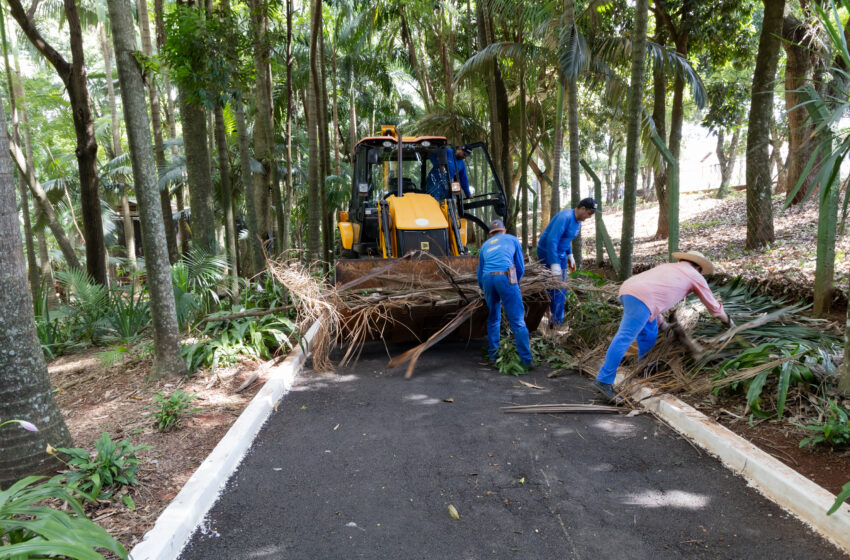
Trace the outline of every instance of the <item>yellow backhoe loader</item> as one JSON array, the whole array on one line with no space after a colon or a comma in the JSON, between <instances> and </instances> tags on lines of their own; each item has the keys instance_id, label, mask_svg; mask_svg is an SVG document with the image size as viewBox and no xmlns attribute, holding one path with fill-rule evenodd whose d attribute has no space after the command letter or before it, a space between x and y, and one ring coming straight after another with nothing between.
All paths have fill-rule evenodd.
<instances>
[{"instance_id":1,"label":"yellow backhoe loader","mask_svg":"<svg viewBox=\"0 0 850 560\"><path fill-rule=\"evenodd\" d=\"M457 153L444 136L400 137L394 126L383 126L380 135L361 139L354 151L351 196L348 211L340 212L338 218L342 257L335 264L335 280L338 286L356 284L356 290L412 292L433 289L435 285L454 286L461 297L446 305L434 301L396 308L381 324L371 329L369 338L393 341L424 341L447 325L468 300L454 279L464 275L467 291L478 265L476 244L486 239L489 221L496 218L505 219L507 212L505 193L483 142L464 146L466 171L469 178L470 197L465 195L457 176L451 178L446 171L457 168L457 162L447 161ZM486 333L486 307L480 307L454 329L453 337L479 337ZM536 328L546 307L544 302L537 301L527 307L526 320L530 331Z\"/></svg>"}]
</instances>

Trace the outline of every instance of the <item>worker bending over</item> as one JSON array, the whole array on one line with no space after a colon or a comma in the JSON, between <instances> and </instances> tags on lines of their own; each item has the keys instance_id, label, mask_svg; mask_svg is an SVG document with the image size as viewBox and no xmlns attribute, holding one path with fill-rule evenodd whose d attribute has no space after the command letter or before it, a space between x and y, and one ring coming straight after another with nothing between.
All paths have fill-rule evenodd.
<instances>
[{"instance_id":1,"label":"worker bending over","mask_svg":"<svg viewBox=\"0 0 850 560\"><path fill-rule=\"evenodd\" d=\"M579 202L575 209L566 209L561 211L550 221L539 240L537 249L538 259L555 275L564 279L568 270L575 271L576 267L575 259L572 253L571 242L580 234L582 222L593 215L597 210L597 202L592 198L585 198ZM566 289L548 290L550 301L550 326L560 325L563 320Z\"/></svg>"},{"instance_id":2,"label":"worker bending over","mask_svg":"<svg viewBox=\"0 0 850 560\"><path fill-rule=\"evenodd\" d=\"M524 273L523 253L520 243L515 236L507 234L504 224L501 220L494 220L490 226L489 232L491 236L483 245L479 253L479 263L477 273L478 285L482 289L489 312L487 323L488 345L489 356L492 361L496 361L500 338L501 307L503 306L515 340L518 353L524 366L529 369L534 366L529 341L529 333L524 320L525 313L519 283Z\"/></svg>"},{"instance_id":3,"label":"worker bending over","mask_svg":"<svg viewBox=\"0 0 850 560\"><path fill-rule=\"evenodd\" d=\"M467 199L471 194L465 161L471 150L465 146L461 146L454 150L450 147L445 147L447 164L438 164L435 152L429 157L433 166L426 179L426 191L437 200L441 201L451 196L450 185L451 181L458 181Z\"/></svg>"},{"instance_id":4,"label":"worker bending over","mask_svg":"<svg viewBox=\"0 0 850 560\"><path fill-rule=\"evenodd\" d=\"M734 326L731 319L713 295L703 275L713 274L714 266L698 251L672 253L677 262L662 264L626 280L620 287L619 294L623 307L623 315L618 331L609 345L604 362L593 384L613 403L618 399L612 385L621 361L630 345L637 339L639 360L655 345L659 326L664 323L662 314L694 292L711 314L729 327Z\"/></svg>"}]
</instances>

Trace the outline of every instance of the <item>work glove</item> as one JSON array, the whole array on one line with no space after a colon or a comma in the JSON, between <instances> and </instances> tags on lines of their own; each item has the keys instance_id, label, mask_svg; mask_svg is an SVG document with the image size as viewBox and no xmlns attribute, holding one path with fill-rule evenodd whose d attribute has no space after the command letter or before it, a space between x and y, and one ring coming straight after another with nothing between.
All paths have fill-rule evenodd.
<instances>
[{"instance_id":1,"label":"work glove","mask_svg":"<svg viewBox=\"0 0 850 560\"><path fill-rule=\"evenodd\" d=\"M560 264L558 263L554 263L550 265L550 270L553 275L560 277L562 274L562 269Z\"/></svg>"},{"instance_id":2,"label":"work glove","mask_svg":"<svg viewBox=\"0 0 850 560\"><path fill-rule=\"evenodd\" d=\"M567 261L568 270L571 272L575 272L577 269L577 267L573 254L569 254L567 258L568 262Z\"/></svg>"}]
</instances>

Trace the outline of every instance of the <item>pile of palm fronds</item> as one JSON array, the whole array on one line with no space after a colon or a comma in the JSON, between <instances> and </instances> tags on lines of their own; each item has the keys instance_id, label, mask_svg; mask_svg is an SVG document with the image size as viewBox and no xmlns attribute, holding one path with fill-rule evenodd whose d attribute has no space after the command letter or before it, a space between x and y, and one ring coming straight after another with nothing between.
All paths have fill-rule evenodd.
<instances>
[{"instance_id":1,"label":"pile of palm fronds","mask_svg":"<svg viewBox=\"0 0 850 560\"><path fill-rule=\"evenodd\" d=\"M344 364L357 357L365 340L390 339L393 330L410 328L403 319L412 315L414 308L445 309L445 314L439 317L441 329L418 348L419 353L448 334L485 305L475 274L456 270L441 260L433 259L441 274L428 277L403 272L403 268L397 265L415 257L411 255L396 259L353 281L337 286L329 286L302 266L295 263L268 262L268 267L275 279L288 289L298 309L298 315L305 323L319 320L322 324L321 336L312 348L314 362L326 366L333 341L344 344L346 350L339 363ZM538 263L529 263L520 284L524 301L547 301L546 290L561 287L584 289L571 281L563 282ZM419 357L417 352L399 361L393 361L394 366L411 360L411 356ZM434 258L427 254L414 256L422 259ZM598 290L603 289L588 285L587 289Z\"/></svg>"},{"instance_id":2,"label":"pile of palm fronds","mask_svg":"<svg viewBox=\"0 0 850 560\"><path fill-rule=\"evenodd\" d=\"M638 364L634 357L626 357L620 370L630 381L644 380L665 391L702 394L724 390L745 392L748 411L758 416L783 415L792 397L799 404L815 402L821 389L836 383L834 358L841 348L840 332L828 321L808 317L803 313L809 306L758 293L756 288L735 280L722 286L712 286L714 292L738 326L730 330L706 313L701 303L693 296L678 306L672 316L671 328L659 334L657 345ZM596 374L611 338L607 338L582 353L580 362L589 373Z\"/></svg>"}]
</instances>

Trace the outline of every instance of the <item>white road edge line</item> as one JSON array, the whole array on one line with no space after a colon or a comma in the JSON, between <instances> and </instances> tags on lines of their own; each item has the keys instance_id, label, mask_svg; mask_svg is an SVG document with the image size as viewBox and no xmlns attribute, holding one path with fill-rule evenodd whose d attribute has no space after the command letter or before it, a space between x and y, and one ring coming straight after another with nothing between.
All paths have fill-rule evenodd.
<instances>
[{"instance_id":1,"label":"white road edge line","mask_svg":"<svg viewBox=\"0 0 850 560\"><path fill-rule=\"evenodd\" d=\"M833 506L836 496L743 438L703 414L691 406L674 396L653 391L646 387L640 387L630 395L645 408L659 416L681 434L689 438L732 470L742 476L763 495L797 517L843 551L850 553L850 506L846 503L830 516L825 513Z\"/></svg>"},{"instance_id":2,"label":"white road edge line","mask_svg":"<svg viewBox=\"0 0 850 560\"><path fill-rule=\"evenodd\" d=\"M263 387L255 396L211 453L198 468L174 499L159 516L154 526L132 550L130 556L132 560L172 560L177 558L218 497L225 484L238 467L260 429L289 390L309 351L310 346L320 327L318 320L308 329L299 346L292 350L282 363L268 370L268 380Z\"/></svg>"}]
</instances>

